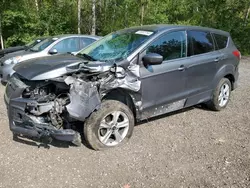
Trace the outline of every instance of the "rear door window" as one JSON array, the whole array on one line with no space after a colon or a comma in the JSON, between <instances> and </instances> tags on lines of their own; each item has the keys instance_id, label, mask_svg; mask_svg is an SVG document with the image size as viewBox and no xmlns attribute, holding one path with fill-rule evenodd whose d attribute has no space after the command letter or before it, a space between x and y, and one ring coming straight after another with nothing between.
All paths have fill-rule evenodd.
<instances>
[{"instance_id":1,"label":"rear door window","mask_svg":"<svg viewBox=\"0 0 250 188\"><path fill-rule=\"evenodd\" d=\"M188 56L195 55L197 55L207 53L213 51L214 51L214 45L212 37L210 33L211 32L199 31L188 31Z\"/></svg>"},{"instance_id":2,"label":"rear door window","mask_svg":"<svg viewBox=\"0 0 250 188\"><path fill-rule=\"evenodd\" d=\"M80 38L80 48L82 49L86 47L97 40L90 38L83 37L85 38Z\"/></svg>"},{"instance_id":3,"label":"rear door window","mask_svg":"<svg viewBox=\"0 0 250 188\"><path fill-rule=\"evenodd\" d=\"M223 35L213 33L213 35L216 41L218 48L218 49L222 49L226 48L228 41L228 37Z\"/></svg>"},{"instance_id":4,"label":"rear door window","mask_svg":"<svg viewBox=\"0 0 250 188\"><path fill-rule=\"evenodd\" d=\"M147 48L146 53L155 53L159 54L163 56L163 61L165 61L179 58L186 57L186 36L185 31L175 31L177 32L168 33L155 40L151 45Z\"/></svg>"}]
</instances>

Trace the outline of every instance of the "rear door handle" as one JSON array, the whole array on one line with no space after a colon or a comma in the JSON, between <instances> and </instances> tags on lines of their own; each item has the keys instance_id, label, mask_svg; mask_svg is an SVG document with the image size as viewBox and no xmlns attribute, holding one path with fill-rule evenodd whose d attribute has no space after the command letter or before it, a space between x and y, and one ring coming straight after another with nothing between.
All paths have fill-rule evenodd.
<instances>
[{"instance_id":1,"label":"rear door handle","mask_svg":"<svg viewBox=\"0 0 250 188\"><path fill-rule=\"evenodd\" d=\"M177 69L180 71L182 71L186 69L187 68L183 65L182 65Z\"/></svg>"}]
</instances>

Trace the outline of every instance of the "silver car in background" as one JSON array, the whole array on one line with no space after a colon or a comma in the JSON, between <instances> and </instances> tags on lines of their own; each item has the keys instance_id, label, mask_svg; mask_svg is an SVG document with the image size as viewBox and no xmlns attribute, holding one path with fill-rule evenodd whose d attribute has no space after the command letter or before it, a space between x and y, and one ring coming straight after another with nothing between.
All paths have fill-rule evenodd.
<instances>
[{"instance_id":1,"label":"silver car in background","mask_svg":"<svg viewBox=\"0 0 250 188\"><path fill-rule=\"evenodd\" d=\"M8 78L15 72L13 69L14 65L23 61L25 61L31 59L40 57L44 57L54 55L60 53L68 53L77 52L84 48L90 44L101 38L101 37L96 36L84 35L61 35L59 36L49 37L45 40L41 42L29 49L12 53L9 54L0 59L0 76L1 82L4 86L7 82Z\"/></svg>"},{"instance_id":2,"label":"silver car in background","mask_svg":"<svg viewBox=\"0 0 250 188\"><path fill-rule=\"evenodd\" d=\"M13 53L14 52L27 50L31 48L41 42L47 38L45 37L41 37L39 38L38 38L25 45L21 46L19 46L9 47L2 50L0 50L0 58L1 58L6 55L10 53Z\"/></svg>"}]
</instances>

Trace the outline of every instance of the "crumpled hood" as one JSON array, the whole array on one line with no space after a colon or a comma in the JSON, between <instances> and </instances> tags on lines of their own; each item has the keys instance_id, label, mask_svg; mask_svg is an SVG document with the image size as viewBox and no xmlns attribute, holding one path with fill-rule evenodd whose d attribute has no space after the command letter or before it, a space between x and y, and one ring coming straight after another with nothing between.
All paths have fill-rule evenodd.
<instances>
[{"instance_id":1,"label":"crumpled hood","mask_svg":"<svg viewBox=\"0 0 250 188\"><path fill-rule=\"evenodd\" d=\"M24 61L15 65L13 69L20 75L25 78L29 80L42 80L55 78L63 75L67 73L68 72L66 68L66 66L79 63L84 62L84 60L78 57L68 54L63 54L59 55L47 56L45 57L37 58Z\"/></svg>"}]
</instances>

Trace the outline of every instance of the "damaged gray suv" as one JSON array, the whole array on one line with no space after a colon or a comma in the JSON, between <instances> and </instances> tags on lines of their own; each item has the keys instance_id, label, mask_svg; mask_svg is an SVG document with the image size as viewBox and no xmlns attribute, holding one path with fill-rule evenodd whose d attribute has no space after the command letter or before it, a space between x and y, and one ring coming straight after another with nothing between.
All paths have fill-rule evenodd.
<instances>
[{"instance_id":1,"label":"damaged gray suv","mask_svg":"<svg viewBox=\"0 0 250 188\"><path fill-rule=\"evenodd\" d=\"M116 146L125 142L131 137L135 123L142 120L202 103L206 104L212 109L218 111L226 107L229 101L231 91L235 89L237 85L239 60L241 56L234 44L229 33L219 30L207 28L188 26L152 25L126 29L112 33L81 51L76 56L67 54L29 60L14 66L15 73L8 82L4 98L7 106L10 128L14 135L29 137L54 139L71 142L77 145L81 145L81 136L75 127L80 126L87 142L95 151Z\"/></svg>"}]
</instances>

